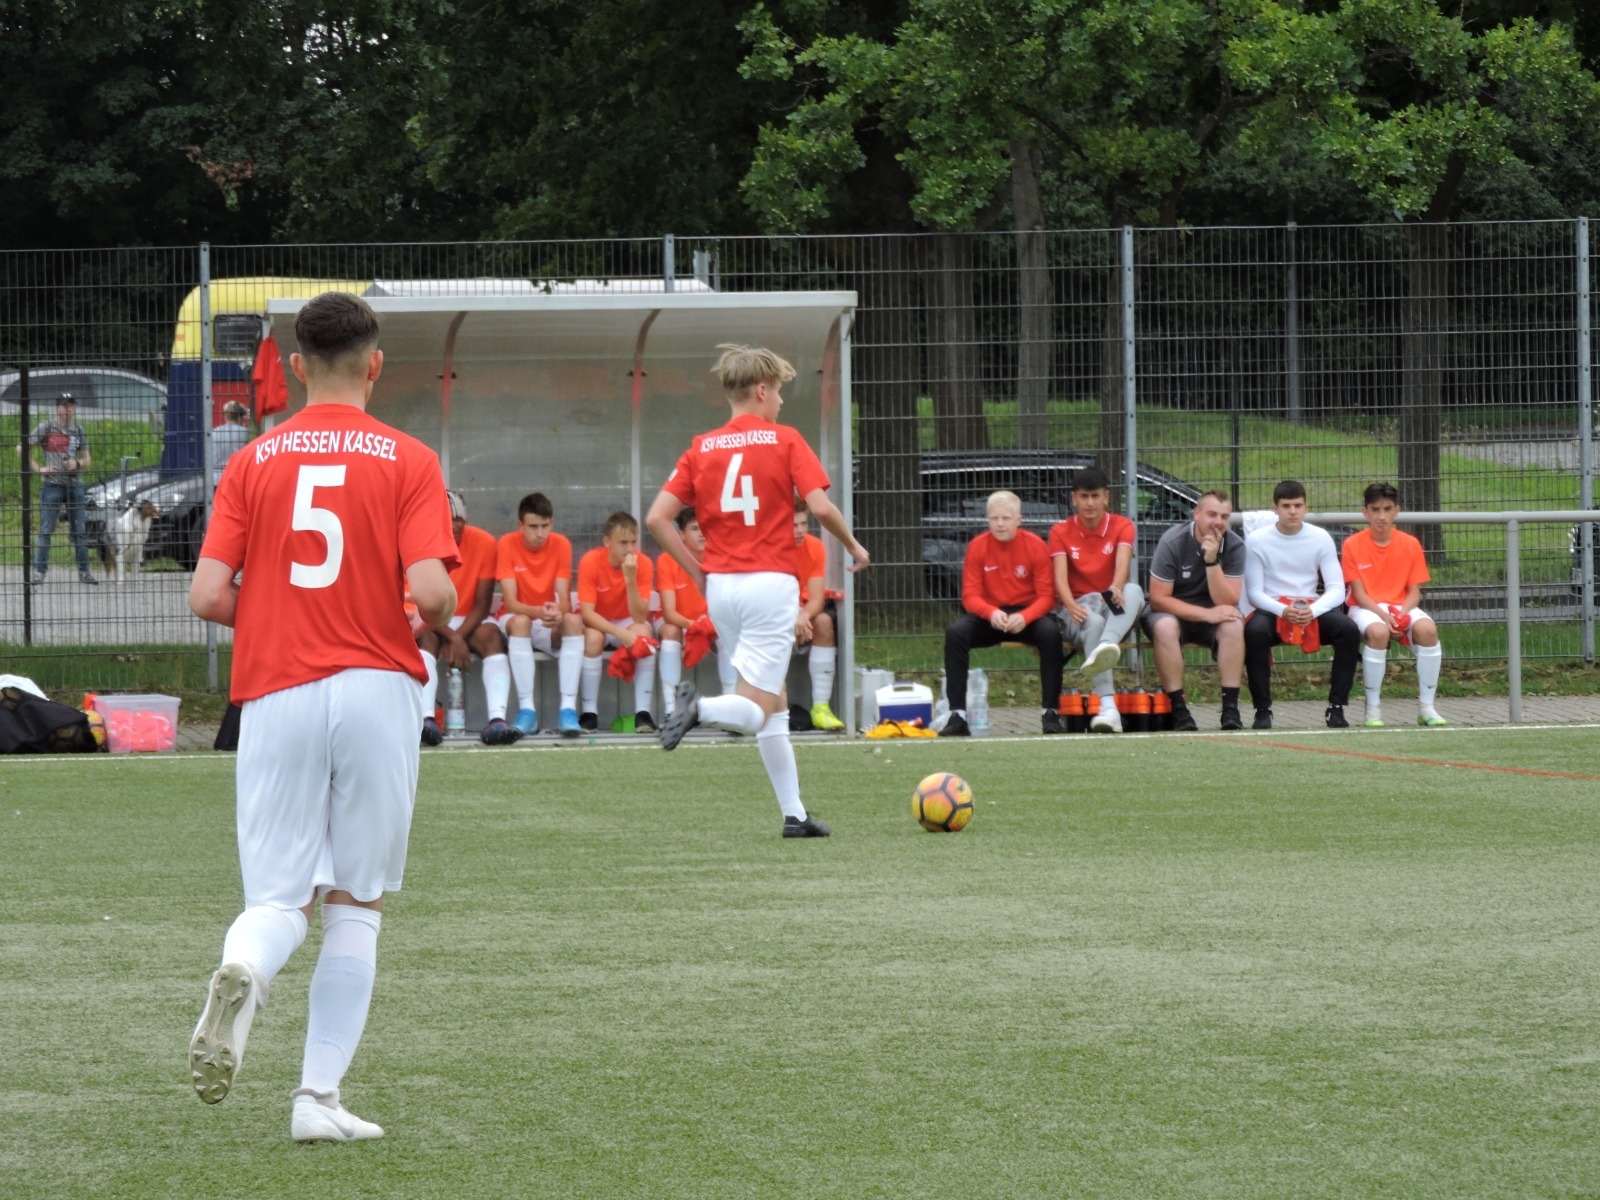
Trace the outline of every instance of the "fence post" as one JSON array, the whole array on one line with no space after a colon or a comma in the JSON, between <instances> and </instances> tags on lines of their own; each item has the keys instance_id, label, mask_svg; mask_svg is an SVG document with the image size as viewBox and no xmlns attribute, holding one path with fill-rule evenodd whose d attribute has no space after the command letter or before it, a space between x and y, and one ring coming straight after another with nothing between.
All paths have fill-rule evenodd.
<instances>
[{"instance_id":1,"label":"fence post","mask_svg":"<svg viewBox=\"0 0 1600 1200\"><path fill-rule=\"evenodd\" d=\"M663 236L663 291L671 294L675 289L675 236L669 233Z\"/></svg>"},{"instance_id":2,"label":"fence post","mask_svg":"<svg viewBox=\"0 0 1600 1200\"><path fill-rule=\"evenodd\" d=\"M203 535L211 520L214 488L211 429L213 399L212 318L209 290L210 278L210 242L201 242L199 248L201 384L202 419L201 428L204 511ZM207 621L206 625L207 689L214 692L218 688L217 636L215 623Z\"/></svg>"},{"instance_id":3,"label":"fence post","mask_svg":"<svg viewBox=\"0 0 1600 1200\"><path fill-rule=\"evenodd\" d=\"M1138 520L1137 491L1136 391L1135 375L1136 355L1135 337L1134 260L1134 232L1131 224L1122 227L1121 251L1122 271L1124 426L1126 453L1125 481L1126 495L1124 514L1131 521ZM1137 578L1137 547L1129 578Z\"/></svg>"},{"instance_id":4,"label":"fence post","mask_svg":"<svg viewBox=\"0 0 1600 1200\"><path fill-rule=\"evenodd\" d=\"M1593 425L1592 420L1590 256L1588 219L1579 217L1576 230L1576 282L1578 422L1580 476L1580 508L1587 511L1594 507ZM1594 529L1592 522L1581 522L1580 527L1580 556L1582 619L1582 651L1584 662L1592 664L1595 660Z\"/></svg>"},{"instance_id":5,"label":"fence post","mask_svg":"<svg viewBox=\"0 0 1600 1200\"><path fill-rule=\"evenodd\" d=\"M1506 523L1506 580L1508 691L1509 723L1520 723L1522 716L1521 608L1520 583L1520 524L1516 518L1509 518Z\"/></svg>"},{"instance_id":6,"label":"fence post","mask_svg":"<svg viewBox=\"0 0 1600 1200\"><path fill-rule=\"evenodd\" d=\"M19 378L19 440L21 447L20 463L22 568L23 592L23 640L25 646L32 646L33 618L33 535L32 520L33 448L29 440L30 402L31 398L30 369L27 362L18 362Z\"/></svg>"},{"instance_id":7,"label":"fence post","mask_svg":"<svg viewBox=\"0 0 1600 1200\"><path fill-rule=\"evenodd\" d=\"M1286 417L1290 422L1299 423L1303 420L1302 388L1298 323L1297 224L1292 218L1286 225L1286 237L1285 316L1284 320L1286 387Z\"/></svg>"}]
</instances>

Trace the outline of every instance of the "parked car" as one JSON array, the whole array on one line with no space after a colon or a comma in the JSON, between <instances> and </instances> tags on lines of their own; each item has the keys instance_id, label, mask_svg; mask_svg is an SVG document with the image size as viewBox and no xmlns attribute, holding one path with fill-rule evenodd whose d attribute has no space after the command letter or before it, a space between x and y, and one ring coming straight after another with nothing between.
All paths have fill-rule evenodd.
<instances>
[{"instance_id":1,"label":"parked car","mask_svg":"<svg viewBox=\"0 0 1600 1200\"><path fill-rule=\"evenodd\" d=\"M1074 472L1095 462L1091 453L1059 451L1002 450L998 451L924 451L919 469L922 500L922 550L927 590L932 597L959 598L965 549L972 538L986 529L987 497L996 490L1012 490L1022 502L1023 527L1047 539L1051 526L1073 513L1070 490ZM1138 470L1137 559L1143 576L1159 540L1169 527L1190 519L1201 490L1160 470L1141 464Z\"/></svg>"},{"instance_id":2,"label":"parked car","mask_svg":"<svg viewBox=\"0 0 1600 1200\"><path fill-rule=\"evenodd\" d=\"M39 421L53 416L55 402L63 392L70 392L77 403L77 420L82 423L106 420L126 420L148 421L159 425L164 419L167 397L166 385L134 371L108 367L49 367L31 369L29 373L30 420ZM0 415L18 415L20 411L21 379L18 371L0 372Z\"/></svg>"},{"instance_id":3,"label":"parked car","mask_svg":"<svg viewBox=\"0 0 1600 1200\"><path fill-rule=\"evenodd\" d=\"M111 476L85 490L86 527L91 543L105 540L107 521L117 513L146 501L154 502L160 513L151 526L145 545L145 560L165 556L191 571L197 562L205 525L205 490L203 472L193 472L162 479L160 468L149 468Z\"/></svg>"}]
</instances>

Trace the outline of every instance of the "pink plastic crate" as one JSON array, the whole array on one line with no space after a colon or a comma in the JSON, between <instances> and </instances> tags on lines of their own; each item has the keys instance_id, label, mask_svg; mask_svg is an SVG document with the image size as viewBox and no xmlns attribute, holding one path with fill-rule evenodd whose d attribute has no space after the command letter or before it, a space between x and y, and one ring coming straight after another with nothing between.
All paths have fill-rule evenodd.
<instances>
[{"instance_id":1,"label":"pink plastic crate","mask_svg":"<svg viewBox=\"0 0 1600 1200\"><path fill-rule=\"evenodd\" d=\"M175 750L179 699L162 695L98 695L95 707L105 720L109 750L114 753L168 751Z\"/></svg>"}]
</instances>

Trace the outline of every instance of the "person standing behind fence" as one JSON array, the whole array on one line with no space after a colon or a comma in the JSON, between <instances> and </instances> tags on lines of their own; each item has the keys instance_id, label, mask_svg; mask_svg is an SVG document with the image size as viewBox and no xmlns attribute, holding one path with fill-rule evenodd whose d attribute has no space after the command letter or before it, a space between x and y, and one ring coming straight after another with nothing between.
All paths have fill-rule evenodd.
<instances>
[{"instance_id":1,"label":"person standing behind fence","mask_svg":"<svg viewBox=\"0 0 1600 1200\"><path fill-rule=\"evenodd\" d=\"M84 429L76 422L76 400L70 392L63 392L57 401L55 417L39 424L28 436L26 446L19 444L16 448L19 453L25 453L29 468L44 479L40 494L40 520L34 556L32 584L45 582L53 533L63 507L67 510L70 535L76 557L81 584L97 585L98 581L90 570L85 512L85 494L80 472L93 464ZM31 447L42 447L45 461L36 462L31 452Z\"/></svg>"},{"instance_id":2,"label":"person standing behind fence","mask_svg":"<svg viewBox=\"0 0 1600 1200\"><path fill-rule=\"evenodd\" d=\"M232 456L247 445L250 439L248 424L249 409L241 402L234 400L226 403L223 408L224 423L215 427L211 432L212 448L213 482L219 482L223 469Z\"/></svg>"}]
</instances>

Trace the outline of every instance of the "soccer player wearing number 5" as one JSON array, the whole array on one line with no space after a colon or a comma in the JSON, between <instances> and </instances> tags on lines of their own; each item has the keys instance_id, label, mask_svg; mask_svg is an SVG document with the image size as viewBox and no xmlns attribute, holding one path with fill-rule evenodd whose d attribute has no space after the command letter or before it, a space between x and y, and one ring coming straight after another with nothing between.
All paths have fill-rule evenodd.
<instances>
[{"instance_id":1,"label":"soccer player wearing number 5","mask_svg":"<svg viewBox=\"0 0 1600 1200\"><path fill-rule=\"evenodd\" d=\"M865 569L871 558L825 493L830 481L815 454L796 430L775 424L783 403L781 386L794 378L794 367L770 350L725 344L714 370L729 401L733 418L720 428L695 437L649 510L646 524L657 540L702 589L722 649L728 650L739 680L735 694L700 698L690 681L680 683L673 712L661 721L661 745L671 751L695 723L754 736L784 817L783 837L827 837L830 828L808 812L801 800L798 774L790 736L785 682L800 605L795 573L794 498L798 492L822 526L840 542L853 560L850 571ZM684 543L673 520L685 506L694 506L707 544L703 559L697 562Z\"/></svg>"},{"instance_id":2,"label":"soccer player wearing number 5","mask_svg":"<svg viewBox=\"0 0 1600 1200\"><path fill-rule=\"evenodd\" d=\"M1348 537L1342 548L1343 578L1350 587L1349 614L1363 634L1362 661L1366 701L1365 726L1382 728L1381 693L1389 644L1394 640L1411 647L1415 657L1419 694L1419 726L1436 727L1448 724L1434 706L1442 665L1442 650L1435 622L1419 607L1422 585L1431 579L1419 539L1394 527L1400 510L1398 491L1389 482L1372 483L1364 492L1363 513L1370 527Z\"/></svg>"},{"instance_id":3,"label":"soccer player wearing number 5","mask_svg":"<svg viewBox=\"0 0 1600 1200\"><path fill-rule=\"evenodd\" d=\"M191 1081L202 1101L218 1103L235 1085L249 1030L274 976L304 939L316 899L322 899L323 942L311 982L301 1086L293 1092L291 1135L297 1141L348 1141L382 1136L383 1129L348 1112L340 1102L340 1085L362 1034L372 993L383 895L400 887L417 782L423 663L403 607L409 590L420 624L447 626L458 600L448 572L459 563L438 458L426 447L364 412L383 365L376 315L364 301L345 293L326 293L306 303L294 324L300 349L290 364L307 389L307 407L232 458L224 471L190 590L190 606L199 617L236 629L230 693L242 709L236 770L237 838L246 907L230 926L189 1051Z\"/></svg>"}]
</instances>

